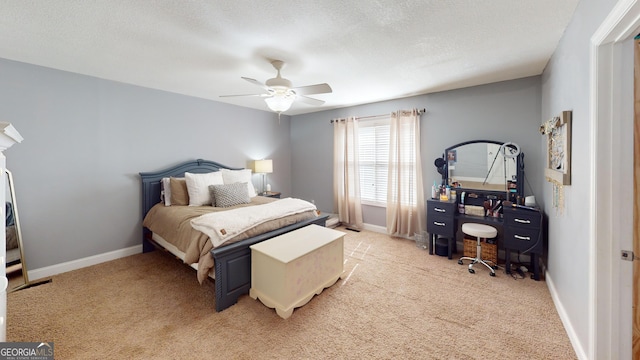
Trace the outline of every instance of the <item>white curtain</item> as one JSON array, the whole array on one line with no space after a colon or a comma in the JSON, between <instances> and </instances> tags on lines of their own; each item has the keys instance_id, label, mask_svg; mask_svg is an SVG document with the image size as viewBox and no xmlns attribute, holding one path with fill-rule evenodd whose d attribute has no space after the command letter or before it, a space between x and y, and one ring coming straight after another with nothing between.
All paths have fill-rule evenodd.
<instances>
[{"instance_id":1,"label":"white curtain","mask_svg":"<svg viewBox=\"0 0 640 360\"><path fill-rule=\"evenodd\" d=\"M398 111L391 114L388 186L386 215L387 233L391 235L409 237L426 229L425 202L423 192L422 176L420 154L420 115L418 110L408 111Z\"/></svg>"},{"instance_id":2,"label":"white curtain","mask_svg":"<svg viewBox=\"0 0 640 360\"><path fill-rule=\"evenodd\" d=\"M357 121L354 117L342 119L336 119L333 121L334 125L334 206L337 207L337 212L341 223L358 228L362 228L363 222L360 194L360 186L358 158L358 130Z\"/></svg>"}]
</instances>

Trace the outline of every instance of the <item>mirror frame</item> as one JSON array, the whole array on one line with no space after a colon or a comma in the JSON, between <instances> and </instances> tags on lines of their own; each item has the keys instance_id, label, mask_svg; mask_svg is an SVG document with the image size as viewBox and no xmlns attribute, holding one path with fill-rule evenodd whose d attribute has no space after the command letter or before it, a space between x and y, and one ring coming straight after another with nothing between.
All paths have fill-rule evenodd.
<instances>
[{"instance_id":1,"label":"mirror frame","mask_svg":"<svg viewBox=\"0 0 640 360\"><path fill-rule=\"evenodd\" d=\"M6 176L7 184L11 198L11 202L13 209L13 213L16 230L16 234L20 255L21 267L21 271L24 282L11 289L8 289L8 292L10 292L18 290L28 286L30 283L28 276L28 272L24 254L24 250L18 209L15 193L14 182L12 174L8 169L4 169Z\"/></svg>"},{"instance_id":2,"label":"mirror frame","mask_svg":"<svg viewBox=\"0 0 640 360\"><path fill-rule=\"evenodd\" d=\"M465 145L480 143L487 143L501 145L506 144L503 142L492 140L471 140L456 144L446 148L443 153L441 159L444 160L444 164L441 168L436 165L436 162L441 163L437 158L434 163L439 172L442 176L442 185L449 185L448 170L448 162L446 159L449 151ZM522 199L524 195L524 153L520 152L516 159L516 175L517 179L516 186L516 196L518 196ZM507 200L511 200L510 194L505 191L499 191L472 189L461 187L460 189L474 192L497 193L504 193Z\"/></svg>"}]
</instances>

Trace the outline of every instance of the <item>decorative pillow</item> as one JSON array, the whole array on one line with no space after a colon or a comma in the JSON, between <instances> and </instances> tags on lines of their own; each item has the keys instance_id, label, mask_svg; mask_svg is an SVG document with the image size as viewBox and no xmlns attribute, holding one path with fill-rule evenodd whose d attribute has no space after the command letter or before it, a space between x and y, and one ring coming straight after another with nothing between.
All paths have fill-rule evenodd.
<instances>
[{"instance_id":1,"label":"decorative pillow","mask_svg":"<svg viewBox=\"0 0 640 360\"><path fill-rule=\"evenodd\" d=\"M186 182L184 178L177 178L171 177L169 182L170 196L169 195L171 205L188 205L189 201L187 189Z\"/></svg>"},{"instance_id":2,"label":"decorative pillow","mask_svg":"<svg viewBox=\"0 0 640 360\"><path fill-rule=\"evenodd\" d=\"M171 195L170 178L166 177L161 179L161 202L166 206L171 206ZM178 178L176 179L180 179L184 180L184 178Z\"/></svg>"},{"instance_id":3,"label":"decorative pillow","mask_svg":"<svg viewBox=\"0 0 640 360\"><path fill-rule=\"evenodd\" d=\"M186 185L189 197L188 206L196 206L211 205L212 201L208 187L210 185L219 185L223 184L223 178L221 172L214 172L199 174L201 173L186 173L185 174Z\"/></svg>"},{"instance_id":4,"label":"decorative pillow","mask_svg":"<svg viewBox=\"0 0 640 360\"><path fill-rule=\"evenodd\" d=\"M233 184L215 185L210 185L209 188L211 193L211 197L215 199L215 206L220 207L228 207L236 205L250 203L251 200L248 194L248 187L246 183L231 183Z\"/></svg>"},{"instance_id":5,"label":"decorative pillow","mask_svg":"<svg viewBox=\"0 0 640 360\"><path fill-rule=\"evenodd\" d=\"M224 184L242 183L246 183L249 197L253 197L257 196L255 189L252 182L252 173L250 169L234 170L224 169L219 170L222 174Z\"/></svg>"}]
</instances>

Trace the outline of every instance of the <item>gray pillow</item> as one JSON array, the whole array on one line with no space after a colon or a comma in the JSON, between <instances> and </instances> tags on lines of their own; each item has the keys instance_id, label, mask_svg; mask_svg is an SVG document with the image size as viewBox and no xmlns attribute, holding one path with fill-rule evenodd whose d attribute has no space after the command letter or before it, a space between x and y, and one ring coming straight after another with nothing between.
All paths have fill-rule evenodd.
<instances>
[{"instance_id":1,"label":"gray pillow","mask_svg":"<svg viewBox=\"0 0 640 360\"><path fill-rule=\"evenodd\" d=\"M250 203L250 198L248 194L248 188L247 183L231 183L233 184L215 185L209 185L212 202L212 206L219 207L228 207L241 204L246 204Z\"/></svg>"}]
</instances>

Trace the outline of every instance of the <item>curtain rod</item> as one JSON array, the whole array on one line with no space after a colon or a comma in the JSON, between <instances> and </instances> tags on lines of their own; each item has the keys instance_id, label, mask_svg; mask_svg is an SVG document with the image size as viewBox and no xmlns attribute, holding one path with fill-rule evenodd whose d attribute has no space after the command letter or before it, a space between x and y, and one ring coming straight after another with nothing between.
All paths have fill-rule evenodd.
<instances>
[{"instance_id":1,"label":"curtain rod","mask_svg":"<svg viewBox=\"0 0 640 360\"><path fill-rule=\"evenodd\" d=\"M356 117L357 120L374 118L381 117L389 116L389 114L378 114L380 115L375 115L360 117ZM426 108L425 108L418 110L418 115L420 115L426 112ZM344 119L333 119L329 122L332 123L340 121L344 121Z\"/></svg>"}]
</instances>

